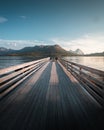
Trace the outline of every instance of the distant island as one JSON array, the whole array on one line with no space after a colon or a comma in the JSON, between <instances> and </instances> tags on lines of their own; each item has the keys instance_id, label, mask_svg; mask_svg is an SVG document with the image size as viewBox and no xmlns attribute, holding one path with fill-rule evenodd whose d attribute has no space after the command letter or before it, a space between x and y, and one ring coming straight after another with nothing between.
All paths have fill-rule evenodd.
<instances>
[{"instance_id":1,"label":"distant island","mask_svg":"<svg viewBox=\"0 0 104 130\"><path fill-rule=\"evenodd\" d=\"M9 49L2 47L0 47L0 56L32 56L39 57L56 56L60 57L58 56L104 56L104 52L100 53L96 53L90 54L85 55L83 51L79 49L77 49L74 51L71 50L67 51L60 46L58 45L39 45L41 46L28 47L22 48L24 49L17 50Z\"/></svg>"}]
</instances>

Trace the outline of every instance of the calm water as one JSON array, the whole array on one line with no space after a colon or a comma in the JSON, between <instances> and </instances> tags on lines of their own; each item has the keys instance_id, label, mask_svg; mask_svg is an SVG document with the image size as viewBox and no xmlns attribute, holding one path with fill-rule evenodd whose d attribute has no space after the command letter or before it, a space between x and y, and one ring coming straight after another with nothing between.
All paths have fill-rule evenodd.
<instances>
[{"instance_id":1,"label":"calm water","mask_svg":"<svg viewBox=\"0 0 104 130\"><path fill-rule=\"evenodd\" d=\"M76 56L78 57L64 57L65 59L70 61L73 62L83 65L87 66L100 70L104 71L104 56L100 57L80 57Z\"/></svg>"},{"instance_id":2,"label":"calm water","mask_svg":"<svg viewBox=\"0 0 104 130\"><path fill-rule=\"evenodd\" d=\"M101 70L103 70L104 72L104 56L102 57L80 57L76 56L78 57L63 57L66 59L72 62L73 62L87 66ZM4 56L2 57L1 55L0 60L0 69L10 67L8 66L12 66L15 65L20 64L31 61L36 60L36 58L34 57L27 57L13 56Z\"/></svg>"},{"instance_id":3,"label":"calm water","mask_svg":"<svg viewBox=\"0 0 104 130\"><path fill-rule=\"evenodd\" d=\"M5 68L16 65L21 64L23 63L32 61L36 59L35 57L27 57L13 56L0 56L0 69Z\"/></svg>"}]
</instances>

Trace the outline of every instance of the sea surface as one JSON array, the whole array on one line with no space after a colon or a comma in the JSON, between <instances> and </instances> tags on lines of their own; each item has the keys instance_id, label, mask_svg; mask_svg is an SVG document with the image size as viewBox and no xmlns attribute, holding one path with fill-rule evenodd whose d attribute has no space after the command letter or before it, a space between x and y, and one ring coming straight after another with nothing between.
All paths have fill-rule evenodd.
<instances>
[{"instance_id":1,"label":"sea surface","mask_svg":"<svg viewBox=\"0 0 104 130\"><path fill-rule=\"evenodd\" d=\"M90 57L84 56L78 56L74 57L75 56L71 57L64 57L64 59L65 59L72 62L83 65L93 68L104 71L104 56L88 56Z\"/></svg>"},{"instance_id":2,"label":"sea surface","mask_svg":"<svg viewBox=\"0 0 104 130\"><path fill-rule=\"evenodd\" d=\"M100 70L104 71L104 56L100 57L102 56L97 57L93 56L94 57L90 57L80 56L82 57L78 56L73 57L75 56L71 57L64 57L65 59L70 61L73 62L83 65L87 66ZM21 56L23 57L19 56L0 56L0 69L5 68L16 65L28 62L35 60L37 59L34 57L25 57Z\"/></svg>"},{"instance_id":3,"label":"sea surface","mask_svg":"<svg viewBox=\"0 0 104 130\"><path fill-rule=\"evenodd\" d=\"M6 68L12 66L16 65L21 64L35 60L37 59L34 57L29 57L21 56L23 57L19 56L0 56L0 69Z\"/></svg>"}]
</instances>

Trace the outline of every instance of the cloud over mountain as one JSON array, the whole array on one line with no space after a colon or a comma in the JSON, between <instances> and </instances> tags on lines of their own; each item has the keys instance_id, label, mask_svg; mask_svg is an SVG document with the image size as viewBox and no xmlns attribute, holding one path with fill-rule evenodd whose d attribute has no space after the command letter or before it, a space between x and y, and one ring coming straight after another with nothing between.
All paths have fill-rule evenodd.
<instances>
[{"instance_id":1,"label":"cloud over mountain","mask_svg":"<svg viewBox=\"0 0 104 130\"><path fill-rule=\"evenodd\" d=\"M79 48L85 53L83 54L88 54L98 52L103 52L104 50L104 35L102 34L89 34L82 36L78 38L74 38L70 40L66 39L68 40L60 38L55 38L47 40L8 40L0 39L0 46L3 47L14 49L19 50L17 49L22 49L24 47L39 45L52 45L57 44L63 47L64 49L68 50L72 49L70 50L77 50L75 49Z\"/></svg>"}]
</instances>

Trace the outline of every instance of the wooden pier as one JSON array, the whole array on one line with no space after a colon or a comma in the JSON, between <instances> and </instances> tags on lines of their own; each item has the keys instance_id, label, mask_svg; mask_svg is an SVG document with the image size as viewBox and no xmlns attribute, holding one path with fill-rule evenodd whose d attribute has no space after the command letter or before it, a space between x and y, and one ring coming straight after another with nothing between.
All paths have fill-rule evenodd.
<instances>
[{"instance_id":1,"label":"wooden pier","mask_svg":"<svg viewBox=\"0 0 104 130\"><path fill-rule=\"evenodd\" d=\"M70 62L61 59L57 61L53 61L48 58L45 58L40 60L34 61L0 70L0 130L91 130L103 130L104 128L104 72Z\"/></svg>"}]
</instances>

